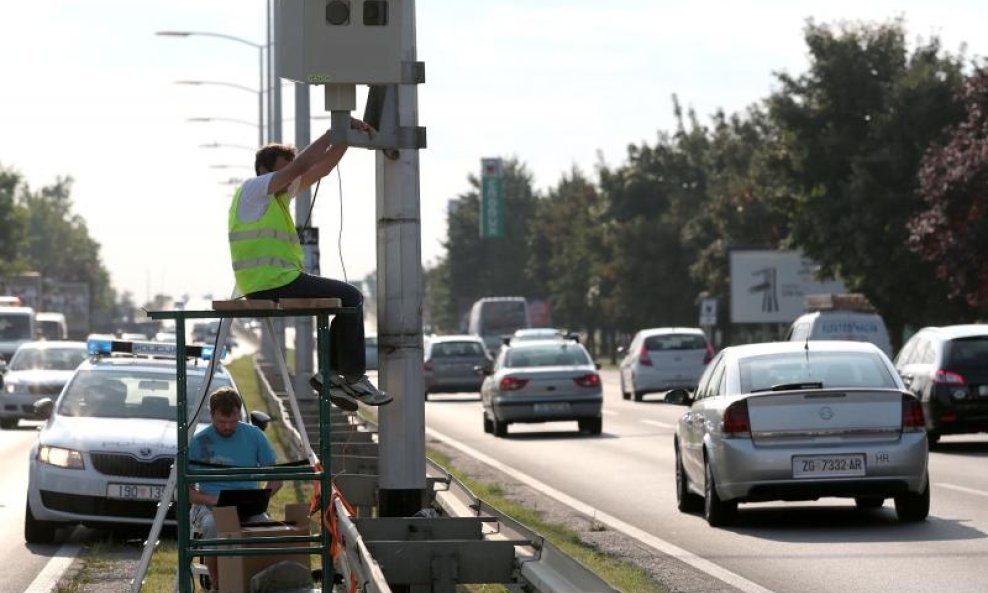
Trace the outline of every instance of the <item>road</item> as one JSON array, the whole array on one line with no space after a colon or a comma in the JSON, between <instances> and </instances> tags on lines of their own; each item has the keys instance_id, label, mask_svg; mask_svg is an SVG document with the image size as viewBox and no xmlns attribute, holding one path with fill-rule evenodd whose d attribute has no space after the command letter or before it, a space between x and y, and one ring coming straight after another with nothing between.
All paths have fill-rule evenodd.
<instances>
[{"instance_id":1,"label":"road","mask_svg":"<svg viewBox=\"0 0 988 593\"><path fill-rule=\"evenodd\" d=\"M894 591L898 593L981 593L988 585L988 472L983 471L988 458L988 439L984 435L944 438L942 449L931 454L932 505L930 518L923 524L898 524L891 501L878 511L858 512L850 500L830 499L809 503L764 503L741 506L738 525L728 529L711 529L701 516L682 514L675 507L673 438L675 422L685 408L665 404L654 394L641 403L621 400L616 371L604 371L605 397L604 434L598 438L577 434L575 422L510 426L508 439L497 439L482 432L481 407L474 394L431 395L426 405L427 426L577 499L607 515L709 561L743 578L743 589L753 592L848 593Z\"/></svg>"}]
</instances>

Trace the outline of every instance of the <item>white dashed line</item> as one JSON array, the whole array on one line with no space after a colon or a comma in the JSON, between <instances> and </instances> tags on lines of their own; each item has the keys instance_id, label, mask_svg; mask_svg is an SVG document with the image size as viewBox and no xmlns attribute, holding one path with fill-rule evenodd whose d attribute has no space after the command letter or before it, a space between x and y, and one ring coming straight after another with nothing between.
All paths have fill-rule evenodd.
<instances>
[{"instance_id":1,"label":"white dashed line","mask_svg":"<svg viewBox=\"0 0 988 593\"><path fill-rule=\"evenodd\" d=\"M938 482L934 484L937 487L941 487L961 492L975 495L979 496L988 497L988 492L981 490L974 489L958 485L947 483L942 483Z\"/></svg>"}]
</instances>

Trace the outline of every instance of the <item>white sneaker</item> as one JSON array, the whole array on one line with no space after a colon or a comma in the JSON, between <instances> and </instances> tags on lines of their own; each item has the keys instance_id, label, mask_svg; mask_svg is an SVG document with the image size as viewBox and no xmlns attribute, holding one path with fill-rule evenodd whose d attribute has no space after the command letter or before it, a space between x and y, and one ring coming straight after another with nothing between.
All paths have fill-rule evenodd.
<instances>
[{"instance_id":1,"label":"white sneaker","mask_svg":"<svg viewBox=\"0 0 988 593\"><path fill-rule=\"evenodd\" d=\"M372 384L365 374L355 378L335 377L332 378L334 384L347 391L356 400L369 406L379 406L389 404L393 399L393 397L382 391Z\"/></svg>"}]
</instances>

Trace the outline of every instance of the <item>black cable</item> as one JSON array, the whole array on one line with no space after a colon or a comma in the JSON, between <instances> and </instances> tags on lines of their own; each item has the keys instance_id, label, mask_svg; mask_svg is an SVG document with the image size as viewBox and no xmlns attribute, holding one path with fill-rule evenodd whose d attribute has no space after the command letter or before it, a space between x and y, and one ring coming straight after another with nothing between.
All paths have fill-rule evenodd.
<instances>
[{"instance_id":1,"label":"black cable","mask_svg":"<svg viewBox=\"0 0 988 593\"><path fill-rule=\"evenodd\" d=\"M339 164L337 164L336 169L338 176L338 183L340 211L340 220L338 238L338 253L340 258L341 268L343 273L344 281L348 283L347 274L343 257L342 252L343 215L343 193L342 186L341 169Z\"/></svg>"}]
</instances>

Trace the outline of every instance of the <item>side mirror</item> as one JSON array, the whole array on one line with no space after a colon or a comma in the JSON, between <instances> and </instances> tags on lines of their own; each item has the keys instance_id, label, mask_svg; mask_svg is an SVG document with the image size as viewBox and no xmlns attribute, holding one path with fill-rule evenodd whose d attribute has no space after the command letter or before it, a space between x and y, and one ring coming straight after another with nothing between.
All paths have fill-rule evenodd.
<instances>
[{"instance_id":1,"label":"side mirror","mask_svg":"<svg viewBox=\"0 0 988 593\"><path fill-rule=\"evenodd\" d=\"M39 418L46 419L46 420L50 418L53 411L54 403L51 398L46 397L40 399L33 403L34 415Z\"/></svg>"},{"instance_id":2,"label":"side mirror","mask_svg":"<svg viewBox=\"0 0 988 593\"><path fill-rule=\"evenodd\" d=\"M675 405L682 405L687 406L692 404L692 398L690 392L685 389L677 388L667 392L664 398L664 401Z\"/></svg>"},{"instance_id":3,"label":"side mirror","mask_svg":"<svg viewBox=\"0 0 988 593\"><path fill-rule=\"evenodd\" d=\"M259 411L252 411L249 416L250 416L250 423L255 426L259 428L264 432L271 420L271 417L267 414L263 412Z\"/></svg>"}]
</instances>

